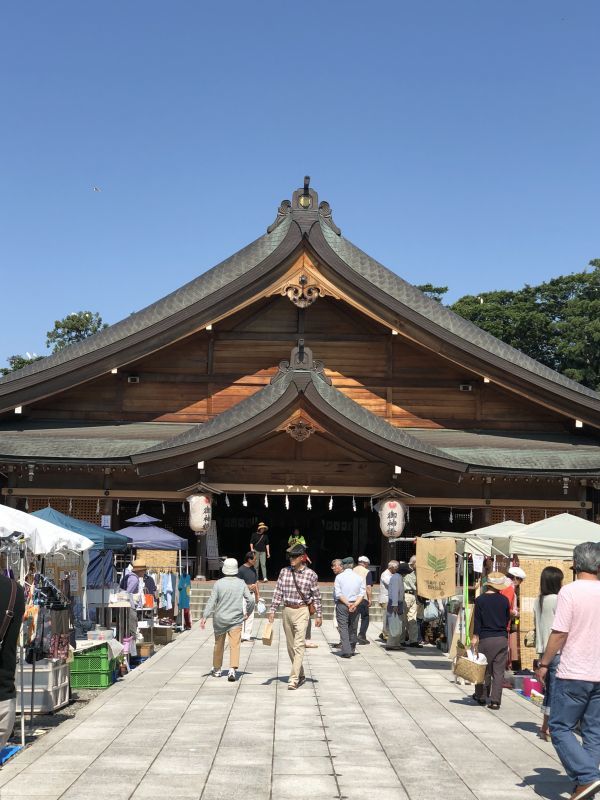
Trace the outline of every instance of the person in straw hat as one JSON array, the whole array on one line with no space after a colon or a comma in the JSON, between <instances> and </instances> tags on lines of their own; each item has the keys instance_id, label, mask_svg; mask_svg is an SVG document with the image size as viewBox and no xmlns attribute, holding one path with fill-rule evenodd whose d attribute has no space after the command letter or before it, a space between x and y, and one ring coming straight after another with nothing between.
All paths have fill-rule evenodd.
<instances>
[{"instance_id":1,"label":"person in straw hat","mask_svg":"<svg viewBox=\"0 0 600 800\"><path fill-rule=\"evenodd\" d=\"M266 561L270 558L270 549L268 533L269 527L263 522L259 522L256 533L252 535L250 543L250 550L256 554L256 561L255 566L257 574L257 578L260 579L260 570L262 568L263 582L268 582Z\"/></svg>"},{"instance_id":2,"label":"person in straw hat","mask_svg":"<svg viewBox=\"0 0 600 800\"><path fill-rule=\"evenodd\" d=\"M474 634L471 640L473 650L484 655L488 659L484 683L476 685L473 698L479 705L486 705L486 699L489 699L489 708L497 711L500 707L508 646L508 629L511 617L509 600L500 592L507 584L507 577L499 572L493 572L488 575L485 593L475 599L474 608Z\"/></svg>"},{"instance_id":3,"label":"person in straw hat","mask_svg":"<svg viewBox=\"0 0 600 800\"><path fill-rule=\"evenodd\" d=\"M226 636L228 637L230 653L230 666L227 679L232 682L236 681L239 664L242 627L245 617L254 611L254 595L249 590L247 584L238 578L239 569L237 560L233 558L226 558L222 566L223 578L216 581L200 621L200 626L203 631L208 618L212 615L215 640L213 655L212 677L220 677Z\"/></svg>"}]
</instances>

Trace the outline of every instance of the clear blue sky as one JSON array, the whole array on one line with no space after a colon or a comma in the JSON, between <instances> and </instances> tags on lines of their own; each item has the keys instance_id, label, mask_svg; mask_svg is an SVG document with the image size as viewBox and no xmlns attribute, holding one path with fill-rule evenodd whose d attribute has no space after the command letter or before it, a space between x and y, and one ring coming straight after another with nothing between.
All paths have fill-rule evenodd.
<instances>
[{"instance_id":1,"label":"clear blue sky","mask_svg":"<svg viewBox=\"0 0 600 800\"><path fill-rule=\"evenodd\" d=\"M164 295L263 233L280 203L310 174L321 199L329 200L344 235L410 281L449 284L449 299L496 288L514 288L580 269L600 253L598 237L600 4L594 0L572 2L548 0L381 2L210 2L206 0L48 1L5 3L0 16L0 160L0 272L3 303L0 321L0 365L10 354L31 351L46 355L45 334L55 320L74 310L98 310L109 324Z\"/></svg>"}]
</instances>

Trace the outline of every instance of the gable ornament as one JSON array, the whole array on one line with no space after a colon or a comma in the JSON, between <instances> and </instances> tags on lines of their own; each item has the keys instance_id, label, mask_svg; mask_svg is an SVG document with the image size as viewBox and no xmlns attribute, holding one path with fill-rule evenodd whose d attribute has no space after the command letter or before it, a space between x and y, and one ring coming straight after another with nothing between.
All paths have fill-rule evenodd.
<instances>
[{"instance_id":1,"label":"gable ornament","mask_svg":"<svg viewBox=\"0 0 600 800\"><path fill-rule=\"evenodd\" d=\"M316 283L310 283L306 275L303 274L299 276L297 284L289 284L283 287L281 294L286 296L295 305L300 308L306 308L312 305L322 294L322 289Z\"/></svg>"}]
</instances>

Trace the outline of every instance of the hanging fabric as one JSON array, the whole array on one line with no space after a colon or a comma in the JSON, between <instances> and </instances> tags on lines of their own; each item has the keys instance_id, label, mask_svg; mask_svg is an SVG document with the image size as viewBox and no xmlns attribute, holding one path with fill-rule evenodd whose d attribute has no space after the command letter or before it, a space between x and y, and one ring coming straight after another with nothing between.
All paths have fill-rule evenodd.
<instances>
[{"instance_id":1,"label":"hanging fabric","mask_svg":"<svg viewBox=\"0 0 600 800\"><path fill-rule=\"evenodd\" d=\"M163 518L166 512L165 509L165 504L163 500L161 504L162 506L162 510Z\"/></svg>"},{"instance_id":2,"label":"hanging fabric","mask_svg":"<svg viewBox=\"0 0 600 800\"><path fill-rule=\"evenodd\" d=\"M410 521L410 506L406 506L406 518L407 522Z\"/></svg>"},{"instance_id":3,"label":"hanging fabric","mask_svg":"<svg viewBox=\"0 0 600 800\"><path fill-rule=\"evenodd\" d=\"M471 508L470 511L469 515L469 519L471 524L473 523L473 508Z\"/></svg>"},{"instance_id":4,"label":"hanging fabric","mask_svg":"<svg viewBox=\"0 0 600 800\"><path fill-rule=\"evenodd\" d=\"M242 504L243 507L247 507L248 505L248 503L245 492L243 495Z\"/></svg>"},{"instance_id":5,"label":"hanging fabric","mask_svg":"<svg viewBox=\"0 0 600 800\"><path fill-rule=\"evenodd\" d=\"M451 525L453 522L453 510L451 507L449 515L449 521Z\"/></svg>"},{"instance_id":6,"label":"hanging fabric","mask_svg":"<svg viewBox=\"0 0 600 800\"><path fill-rule=\"evenodd\" d=\"M521 509L520 519L521 523L523 523L524 525L525 520L525 516L524 511L525 510Z\"/></svg>"},{"instance_id":7,"label":"hanging fabric","mask_svg":"<svg viewBox=\"0 0 600 800\"><path fill-rule=\"evenodd\" d=\"M267 509L269 506L268 496L267 493L265 493L264 500L264 505Z\"/></svg>"},{"instance_id":8,"label":"hanging fabric","mask_svg":"<svg viewBox=\"0 0 600 800\"><path fill-rule=\"evenodd\" d=\"M225 504L227 508L230 508L230 502L227 492L225 495Z\"/></svg>"},{"instance_id":9,"label":"hanging fabric","mask_svg":"<svg viewBox=\"0 0 600 800\"><path fill-rule=\"evenodd\" d=\"M141 501L138 501L136 508L136 514L138 514L140 513Z\"/></svg>"},{"instance_id":10,"label":"hanging fabric","mask_svg":"<svg viewBox=\"0 0 600 800\"><path fill-rule=\"evenodd\" d=\"M29 500L27 497L25 500L25 510L28 511L29 509Z\"/></svg>"},{"instance_id":11,"label":"hanging fabric","mask_svg":"<svg viewBox=\"0 0 600 800\"><path fill-rule=\"evenodd\" d=\"M352 508L353 512L357 512L355 511L357 510L355 497L353 495L352 500Z\"/></svg>"},{"instance_id":12,"label":"hanging fabric","mask_svg":"<svg viewBox=\"0 0 600 800\"><path fill-rule=\"evenodd\" d=\"M432 522L432 508L433 507L429 506L428 513L428 519L431 524Z\"/></svg>"},{"instance_id":13,"label":"hanging fabric","mask_svg":"<svg viewBox=\"0 0 600 800\"><path fill-rule=\"evenodd\" d=\"M286 492L285 499L285 506L286 510L289 510L289 506L290 507L288 494Z\"/></svg>"},{"instance_id":14,"label":"hanging fabric","mask_svg":"<svg viewBox=\"0 0 600 800\"><path fill-rule=\"evenodd\" d=\"M69 504L68 508L69 510L69 514L72 514L73 508L73 502L71 497L69 500ZM118 501L117 503L117 508L118 506Z\"/></svg>"},{"instance_id":15,"label":"hanging fabric","mask_svg":"<svg viewBox=\"0 0 600 800\"><path fill-rule=\"evenodd\" d=\"M98 497L96 507L96 514L98 515L100 512L100 502Z\"/></svg>"},{"instance_id":16,"label":"hanging fabric","mask_svg":"<svg viewBox=\"0 0 600 800\"><path fill-rule=\"evenodd\" d=\"M503 521L506 521L506 511L507 510L503 509Z\"/></svg>"},{"instance_id":17,"label":"hanging fabric","mask_svg":"<svg viewBox=\"0 0 600 800\"><path fill-rule=\"evenodd\" d=\"M312 509L311 498L310 494L309 496L308 494L307 503L307 509L310 510Z\"/></svg>"},{"instance_id":18,"label":"hanging fabric","mask_svg":"<svg viewBox=\"0 0 600 800\"><path fill-rule=\"evenodd\" d=\"M328 505L329 511L332 511L333 507L333 496L330 496L329 504Z\"/></svg>"}]
</instances>

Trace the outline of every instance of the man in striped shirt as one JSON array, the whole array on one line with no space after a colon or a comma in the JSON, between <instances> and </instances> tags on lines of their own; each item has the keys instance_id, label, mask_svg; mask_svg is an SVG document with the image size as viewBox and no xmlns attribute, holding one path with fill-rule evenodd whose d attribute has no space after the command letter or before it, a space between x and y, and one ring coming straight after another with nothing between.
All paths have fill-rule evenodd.
<instances>
[{"instance_id":1,"label":"man in striped shirt","mask_svg":"<svg viewBox=\"0 0 600 800\"><path fill-rule=\"evenodd\" d=\"M305 682L305 677L302 663L304 658L306 629L310 618L309 606L314 605L316 619L314 624L319 628L322 623L322 607L317 574L306 566L306 548L298 543L287 551L291 566L282 569L279 575L273 596L269 614L269 622L273 622L277 608L283 602L283 627L286 638L288 652L292 665L288 682L288 689L295 690Z\"/></svg>"}]
</instances>

